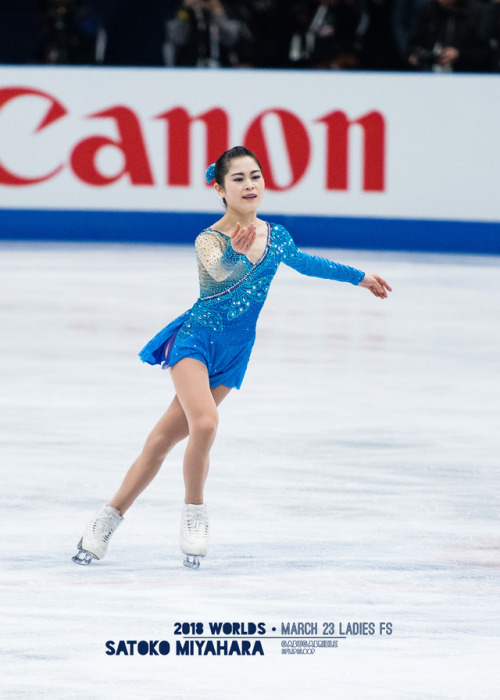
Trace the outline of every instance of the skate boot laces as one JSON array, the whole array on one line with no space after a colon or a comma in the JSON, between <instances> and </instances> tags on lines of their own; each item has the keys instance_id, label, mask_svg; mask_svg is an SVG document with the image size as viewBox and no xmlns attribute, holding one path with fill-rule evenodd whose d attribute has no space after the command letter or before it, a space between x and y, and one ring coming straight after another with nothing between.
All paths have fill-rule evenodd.
<instances>
[{"instance_id":1,"label":"skate boot laces","mask_svg":"<svg viewBox=\"0 0 500 700\"><path fill-rule=\"evenodd\" d=\"M206 556L208 549L208 537L209 531L208 512L205 504L199 505L185 504L182 515L181 534L181 545L182 551L186 554L198 557Z\"/></svg>"},{"instance_id":2,"label":"skate boot laces","mask_svg":"<svg viewBox=\"0 0 500 700\"><path fill-rule=\"evenodd\" d=\"M99 541L107 542L108 540L114 532L120 522L112 513L104 513L95 520L92 526L92 535Z\"/></svg>"},{"instance_id":3,"label":"skate boot laces","mask_svg":"<svg viewBox=\"0 0 500 700\"><path fill-rule=\"evenodd\" d=\"M190 537L203 538L208 537L208 531L209 527L208 520L208 515L206 509L193 509L188 506L186 509L184 524L185 534Z\"/></svg>"},{"instance_id":4,"label":"skate boot laces","mask_svg":"<svg viewBox=\"0 0 500 700\"><path fill-rule=\"evenodd\" d=\"M124 518L116 510L109 506L105 506L95 515L93 520L90 522L84 535L84 544L92 542L96 545L101 547L102 554L106 551L108 541Z\"/></svg>"}]
</instances>

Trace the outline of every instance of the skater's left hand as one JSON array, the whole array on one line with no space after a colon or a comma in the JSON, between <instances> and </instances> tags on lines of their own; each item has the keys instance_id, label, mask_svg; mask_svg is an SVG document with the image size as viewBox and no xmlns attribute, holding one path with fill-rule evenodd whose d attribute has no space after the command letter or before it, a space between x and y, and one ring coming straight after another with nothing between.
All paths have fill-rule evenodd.
<instances>
[{"instance_id":1,"label":"skater's left hand","mask_svg":"<svg viewBox=\"0 0 500 700\"><path fill-rule=\"evenodd\" d=\"M388 292L392 292L392 289L388 283L379 276L372 273L366 273L364 279L360 282L358 286L366 288L373 294L377 297L382 298L388 298Z\"/></svg>"}]
</instances>

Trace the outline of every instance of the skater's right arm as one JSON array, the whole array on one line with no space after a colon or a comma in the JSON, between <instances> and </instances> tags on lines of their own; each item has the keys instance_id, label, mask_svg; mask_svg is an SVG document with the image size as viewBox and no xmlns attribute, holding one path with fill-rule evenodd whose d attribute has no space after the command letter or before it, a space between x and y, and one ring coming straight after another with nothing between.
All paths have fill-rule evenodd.
<instances>
[{"instance_id":1,"label":"skater's right arm","mask_svg":"<svg viewBox=\"0 0 500 700\"><path fill-rule=\"evenodd\" d=\"M199 266L203 267L212 278L217 281L223 281L231 275L236 265L240 261L240 256L235 252L230 243L225 241L217 232L203 232L196 238L195 247Z\"/></svg>"}]
</instances>

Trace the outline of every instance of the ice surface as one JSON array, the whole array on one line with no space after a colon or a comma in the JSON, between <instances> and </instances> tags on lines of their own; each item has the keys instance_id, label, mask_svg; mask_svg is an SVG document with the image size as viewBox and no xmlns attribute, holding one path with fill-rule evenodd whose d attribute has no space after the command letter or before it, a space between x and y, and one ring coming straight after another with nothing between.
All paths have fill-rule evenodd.
<instances>
[{"instance_id":1,"label":"ice surface","mask_svg":"<svg viewBox=\"0 0 500 700\"><path fill-rule=\"evenodd\" d=\"M500 258L321 251L322 255L382 274L395 288L390 301L379 301L361 288L302 277L284 266L275 280L261 318L256 346L243 387L224 402L206 492L211 518L211 547L198 572L183 567L178 537L182 497L182 445L170 455L161 473L128 513L104 560L85 569L70 562L82 530L93 511L112 496L147 434L174 394L168 373L142 364L135 354L153 334L196 300L197 286L193 249L164 246L0 245L1 559L0 697L5 698L107 699L122 698L340 698L350 700L499 699L498 649L500 548L498 479L499 435ZM174 651L177 621L265 622L264 657L105 655L107 640L169 640ZM318 649L314 655L282 655L280 623L291 621L330 622L376 622L377 635L338 639L338 649ZM378 635L380 621L393 623L393 635Z\"/></svg>"}]
</instances>

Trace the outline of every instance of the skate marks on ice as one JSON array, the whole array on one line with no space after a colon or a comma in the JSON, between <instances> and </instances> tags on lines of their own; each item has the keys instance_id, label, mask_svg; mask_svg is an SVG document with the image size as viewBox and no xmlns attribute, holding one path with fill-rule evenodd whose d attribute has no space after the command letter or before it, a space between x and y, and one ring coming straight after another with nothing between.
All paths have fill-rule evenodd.
<instances>
[{"instance_id":1,"label":"skate marks on ice","mask_svg":"<svg viewBox=\"0 0 500 700\"><path fill-rule=\"evenodd\" d=\"M0 525L10 535L2 541L1 601L2 619L1 658L9 672L1 682L5 697L105 698L119 688L121 697L165 698L165 668L147 659L115 659L113 665L103 651L106 639L169 639L175 619L204 620L391 620L397 633L374 646L369 640L349 640L334 658L317 655L307 667L270 650L259 667L231 659L203 663L203 674L169 656L169 698L186 698L186 668L190 676L189 695L218 698L238 686L241 697L303 697L333 686L346 698L496 698L497 684L493 674L498 602L498 392L492 377L498 376L500 330L495 319L500 300L498 259L328 251L331 257L382 274L395 288L391 300L379 303L363 290L301 277L284 267L271 288L245 384L222 404L220 430L213 452L207 494L211 524L209 552L196 572L183 568L178 539L182 498L182 448L174 450L156 481L129 512L103 560L78 568L70 560L88 518L112 492L173 393L168 374L140 364L135 354L151 334L190 305L197 294L191 250L182 248L99 246L2 246L0 259L1 461L6 466L0 498ZM82 687L81 668L93 668Z\"/></svg>"}]
</instances>

